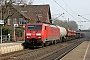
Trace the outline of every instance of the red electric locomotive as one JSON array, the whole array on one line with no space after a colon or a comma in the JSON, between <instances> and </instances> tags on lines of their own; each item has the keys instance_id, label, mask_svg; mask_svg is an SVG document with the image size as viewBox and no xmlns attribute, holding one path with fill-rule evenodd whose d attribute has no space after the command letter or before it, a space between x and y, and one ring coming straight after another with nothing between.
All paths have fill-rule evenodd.
<instances>
[{"instance_id":1,"label":"red electric locomotive","mask_svg":"<svg viewBox=\"0 0 90 60\"><path fill-rule=\"evenodd\" d=\"M55 43L60 40L60 31L58 27L54 25L50 24L41 23L38 23L34 24L28 24L26 25L25 36L25 40L24 45L25 47L34 46L42 46L43 48L44 45L48 45L52 43Z\"/></svg>"}]
</instances>

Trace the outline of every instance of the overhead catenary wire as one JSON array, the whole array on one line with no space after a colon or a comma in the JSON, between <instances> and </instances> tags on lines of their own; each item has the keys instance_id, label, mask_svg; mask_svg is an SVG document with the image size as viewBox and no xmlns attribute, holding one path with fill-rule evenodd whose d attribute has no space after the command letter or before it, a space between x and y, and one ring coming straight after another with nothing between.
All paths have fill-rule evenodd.
<instances>
[{"instance_id":1,"label":"overhead catenary wire","mask_svg":"<svg viewBox=\"0 0 90 60\"><path fill-rule=\"evenodd\" d=\"M64 14L66 13L63 13L61 14L54 19L54 20L63 15Z\"/></svg>"},{"instance_id":2,"label":"overhead catenary wire","mask_svg":"<svg viewBox=\"0 0 90 60\"><path fill-rule=\"evenodd\" d=\"M56 4L64 10L71 16L76 20L77 20L74 16L70 14L67 10L62 7L57 1L53 0Z\"/></svg>"},{"instance_id":3,"label":"overhead catenary wire","mask_svg":"<svg viewBox=\"0 0 90 60\"><path fill-rule=\"evenodd\" d=\"M68 6L64 0L62 0L69 8L73 13L77 15L72 9ZM90 20L80 15L77 16L79 16L83 18L88 21L90 21ZM90 14L83 14L86 15L90 15ZM85 21L84 21L82 22L87 22Z\"/></svg>"},{"instance_id":4,"label":"overhead catenary wire","mask_svg":"<svg viewBox=\"0 0 90 60\"><path fill-rule=\"evenodd\" d=\"M72 15L65 9L58 3L56 2L58 1L52 0L56 3L65 11L76 20L78 20ZM40 0L39 1L44 4L46 4ZM64 3L68 6L65 2L64 0ZM51 7L51 8L55 10L57 9L55 9ZM74 12L73 10L70 11ZM59 10L57 10L57 11L58 11ZM75 14L76 14L77 13L75 13ZM52 14L52 16L53 16L53 15Z\"/></svg>"},{"instance_id":5,"label":"overhead catenary wire","mask_svg":"<svg viewBox=\"0 0 90 60\"><path fill-rule=\"evenodd\" d=\"M76 15L78 14L74 12L68 5L64 0L62 0L71 11Z\"/></svg>"},{"instance_id":6,"label":"overhead catenary wire","mask_svg":"<svg viewBox=\"0 0 90 60\"><path fill-rule=\"evenodd\" d=\"M79 16L90 22L90 20L80 15L77 16Z\"/></svg>"},{"instance_id":7,"label":"overhead catenary wire","mask_svg":"<svg viewBox=\"0 0 90 60\"><path fill-rule=\"evenodd\" d=\"M62 0L71 11L77 16L78 14L72 10L64 0ZM81 21L76 21L79 22ZM80 20L81 20L81 19L80 18Z\"/></svg>"}]
</instances>

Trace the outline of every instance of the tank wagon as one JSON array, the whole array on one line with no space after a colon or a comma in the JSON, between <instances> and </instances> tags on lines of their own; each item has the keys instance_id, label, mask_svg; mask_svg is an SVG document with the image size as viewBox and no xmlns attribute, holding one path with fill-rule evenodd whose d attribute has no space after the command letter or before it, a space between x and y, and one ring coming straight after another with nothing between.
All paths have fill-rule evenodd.
<instances>
[{"instance_id":1,"label":"tank wagon","mask_svg":"<svg viewBox=\"0 0 90 60\"><path fill-rule=\"evenodd\" d=\"M48 45L54 43L55 45L55 43L60 41L60 31L58 27L52 24L38 23L34 24L28 24L26 25L25 36L25 42L22 44L27 47L32 46L42 46L42 47L46 45Z\"/></svg>"},{"instance_id":2,"label":"tank wagon","mask_svg":"<svg viewBox=\"0 0 90 60\"><path fill-rule=\"evenodd\" d=\"M60 32L60 42L67 40L66 39L67 31L64 27L56 26L59 28Z\"/></svg>"}]
</instances>

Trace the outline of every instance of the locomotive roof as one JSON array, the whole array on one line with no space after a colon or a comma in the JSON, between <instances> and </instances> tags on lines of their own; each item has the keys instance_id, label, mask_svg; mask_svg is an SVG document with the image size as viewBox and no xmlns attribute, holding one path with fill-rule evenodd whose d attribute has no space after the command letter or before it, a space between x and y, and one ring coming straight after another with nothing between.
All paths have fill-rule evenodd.
<instances>
[{"instance_id":1,"label":"locomotive roof","mask_svg":"<svg viewBox=\"0 0 90 60\"><path fill-rule=\"evenodd\" d=\"M53 24L41 23L33 23L31 24L26 24L29 25L40 25L44 24L44 25L53 27L57 27L57 26Z\"/></svg>"}]
</instances>

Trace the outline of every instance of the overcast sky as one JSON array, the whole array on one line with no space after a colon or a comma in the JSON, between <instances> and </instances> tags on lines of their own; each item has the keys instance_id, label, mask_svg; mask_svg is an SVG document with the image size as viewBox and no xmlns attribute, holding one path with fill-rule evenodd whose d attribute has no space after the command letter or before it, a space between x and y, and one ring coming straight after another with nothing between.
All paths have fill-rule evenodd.
<instances>
[{"instance_id":1,"label":"overcast sky","mask_svg":"<svg viewBox=\"0 0 90 60\"><path fill-rule=\"evenodd\" d=\"M40 4L38 5L43 4L49 4L50 5L50 9L51 11L52 17L56 17L62 14L62 13L66 13L64 14L58 18L61 20L68 20L68 18L71 20L76 21L78 25L83 25L81 28L82 29L89 29L90 27L90 21L87 20L90 20L90 0L34 0L34 3L32 4ZM87 21L85 22L82 21ZM80 28L80 26L78 27ZM78 16L79 15L81 16ZM81 21L83 22L80 22Z\"/></svg>"}]
</instances>

